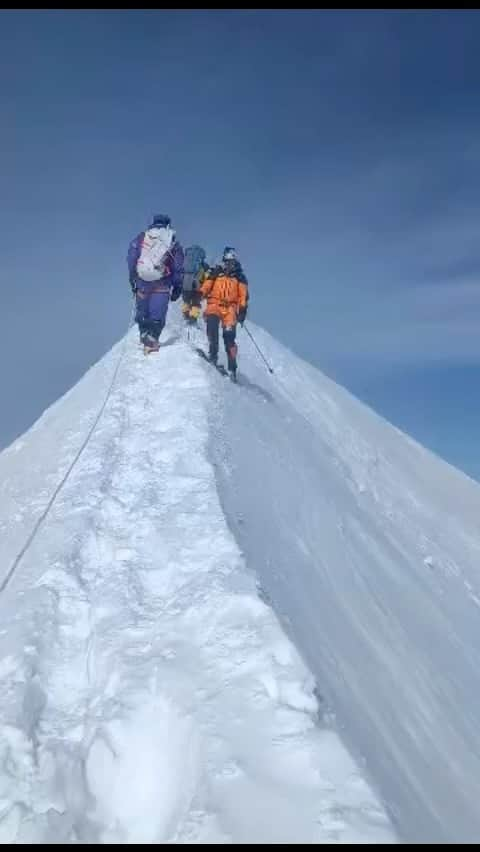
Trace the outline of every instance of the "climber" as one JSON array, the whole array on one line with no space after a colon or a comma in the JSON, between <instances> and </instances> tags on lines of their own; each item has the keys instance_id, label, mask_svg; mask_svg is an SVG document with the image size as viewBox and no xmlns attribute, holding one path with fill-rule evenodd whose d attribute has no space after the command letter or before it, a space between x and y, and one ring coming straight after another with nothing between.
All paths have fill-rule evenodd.
<instances>
[{"instance_id":1,"label":"climber","mask_svg":"<svg viewBox=\"0 0 480 852\"><path fill-rule=\"evenodd\" d=\"M248 281L238 260L234 247L227 246L224 250L221 263L217 266L208 270L204 281L199 288L199 292L202 298L206 298L206 306L204 313L206 320L209 349L209 359L212 363L217 364L219 341L219 328L221 322L223 331L223 339L228 361L227 367L233 379L236 377L237 361L236 326L238 322L243 325L247 313L249 297Z\"/></svg>"},{"instance_id":2,"label":"climber","mask_svg":"<svg viewBox=\"0 0 480 852\"><path fill-rule=\"evenodd\" d=\"M168 215L158 214L153 217L152 224L130 242L127 259L130 285L136 300L136 321L138 325L141 343L143 343L145 354L159 350L159 338L166 321L169 302L178 299L182 291L184 252L176 237L176 233L171 227L171 220Z\"/></svg>"},{"instance_id":3,"label":"climber","mask_svg":"<svg viewBox=\"0 0 480 852\"><path fill-rule=\"evenodd\" d=\"M192 325L196 323L201 313L201 298L198 292L198 289L205 279L208 266L204 249L197 245L193 245L185 249L184 264L184 271L182 295L183 299L182 313L187 323Z\"/></svg>"}]
</instances>

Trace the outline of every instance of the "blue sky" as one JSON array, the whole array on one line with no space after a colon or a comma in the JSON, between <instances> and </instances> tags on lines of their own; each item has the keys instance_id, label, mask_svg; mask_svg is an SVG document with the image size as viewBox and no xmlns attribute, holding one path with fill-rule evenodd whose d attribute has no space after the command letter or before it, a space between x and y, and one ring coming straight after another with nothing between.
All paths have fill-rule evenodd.
<instances>
[{"instance_id":1,"label":"blue sky","mask_svg":"<svg viewBox=\"0 0 480 852\"><path fill-rule=\"evenodd\" d=\"M480 426L478 371L480 356L480 142L478 100L480 85L480 12L405 11L38 11L0 11L0 98L2 129L0 232L4 297L0 356L2 361L0 447L22 432L124 333L130 308L125 256L129 239L146 225L152 212L169 212L182 243L201 242L213 258L226 243L236 245L251 283L251 317L403 429L471 474L480 477L477 442Z\"/></svg>"}]
</instances>

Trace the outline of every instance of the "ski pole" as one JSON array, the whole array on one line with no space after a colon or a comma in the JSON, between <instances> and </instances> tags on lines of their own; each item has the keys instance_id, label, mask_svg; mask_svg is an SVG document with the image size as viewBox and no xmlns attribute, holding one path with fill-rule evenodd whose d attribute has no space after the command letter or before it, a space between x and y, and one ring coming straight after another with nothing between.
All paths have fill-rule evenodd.
<instances>
[{"instance_id":1,"label":"ski pole","mask_svg":"<svg viewBox=\"0 0 480 852\"><path fill-rule=\"evenodd\" d=\"M267 367L270 373L273 374L274 372L273 368L269 365L267 360L253 337L251 333L246 325L242 326L249 336L257 350Z\"/></svg>"}]
</instances>

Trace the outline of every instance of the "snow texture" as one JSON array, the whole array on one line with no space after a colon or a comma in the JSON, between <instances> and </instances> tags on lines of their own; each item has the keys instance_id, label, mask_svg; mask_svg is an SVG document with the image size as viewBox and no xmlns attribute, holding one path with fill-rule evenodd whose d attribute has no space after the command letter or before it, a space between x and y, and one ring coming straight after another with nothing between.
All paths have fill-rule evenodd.
<instances>
[{"instance_id":1,"label":"snow texture","mask_svg":"<svg viewBox=\"0 0 480 852\"><path fill-rule=\"evenodd\" d=\"M396 541L361 523L370 517L362 507L391 484L390 499L413 540L427 510L411 504L409 492L397 494L409 472L384 459L394 480L379 476L360 431L371 417L350 400L352 422L346 424L343 394L262 334L278 372L274 379L263 372L240 338L243 385L236 387L200 359L184 337L177 310L173 310L158 353L144 358L133 329L107 406L91 438L30 547L0 597L0 841L4 843L300 842L395 843L398 839L372 780L366 780L363 760L354 760L319 701L319 689L335 690L344 721L366 715L345 731L350 735L379 726L370 761L373 770L388 764L402 804L403 785L424 780L415 766L421 759L426 727L410 709L399 729L397 716L382 718L393 679L396 698L439 715L447 710L408 695L419 661L437 650L417 646L420 636L408 636L409 647L375 647L375 641L405 636L398 619L382 633L386 615L372 604L363 574L355 575L354 553L367 550L389 605L402 570L427 590L448 575L442 541L457 543L462 554L477 545L468 539L469 483L458 478L458 501L465 495L466 505L416 551L415 565L394 549ZM78 451L100 409L123 349L121 341L21 437L0 455L0 583ZM430 736L448 733L458 746L439 777L431 778L432 797L461 774L468 720L451 718L450 732L434 727ZM288 606L304 661L265 596L267 590L278 598L280 614ZM463 613L451 655L452 665L465 649L459 645L468 625ZM330 445L332 455L322 463L337 475L323 480L321 457ZM455 709L475 711L457 691ZM407 726L412 725L410 749L401 754ZM447 674L437 666L433 672L439 690ZM436 471L438 463L426 458L425 477ZM383 423L378 426L378 440L394 433ZM348 514L351 499L358 507L355 524ZM431 599L432 618L440 617L439 603ZM351 646L354 625L358 631L358 653ZM440 480L456 476L440 466ZM392 448L405 445L396 433ZM431 700L431 682L421 684Z\"/></svg>"},{"instance_id":2,"label":"snow texture","mask_svg":"<svg viewBox=\"0 0 480 852\"><path fill-rule=\"evenodd\" d=\"M219 380L213 405L211 454L223 509L249 568L258 575L263 591L314 676L345 743L379 793L402 842L445 843L477 843L480 832L480 486L419 445L262 331L253 327L255 338L276 372L271 378L246 335L240 334L240 371L245 371L244 389Z\"/></svg>"}]
</instances>

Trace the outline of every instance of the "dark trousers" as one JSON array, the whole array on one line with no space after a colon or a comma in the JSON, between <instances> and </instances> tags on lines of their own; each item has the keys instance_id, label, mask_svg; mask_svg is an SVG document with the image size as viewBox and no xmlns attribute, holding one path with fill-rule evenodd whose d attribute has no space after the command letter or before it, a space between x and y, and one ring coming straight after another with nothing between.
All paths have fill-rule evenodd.
<instances>
[{"instance_id":1,"label":"dark trousers","mask_svg":"<svg viewBox=\"0 0 480 852\"><path fill-rule=\"evenodd\" d=\"M218 356L219 340L219 329L221 320L219 316L213 315L206 316L207 330L207 335L209 343L209 355L212 360L216 361ZM235 341L236 331L236 325L232 326L223 327L223 339L228 361L228 370L237 370L237 363L236 359L237 353L237 346Z\"/></svg>"},{"instance_id":2,"label":"dark trousers","mask_svg":"<svg viewBox=\"0 0 480 852\"><path fill-rule=\"evenodd\" d=\"M182 294L183 302L188 305L194 307L201 308L201 297L197 290L184 290Z\"/></svg>"},{"instance_id":3,"label":"dark trousers","mask_svg":"<svg viewBox=\"0 0 480 852\"><path fill-rule=\"evenodd\" d=\"M136 320L141 335L149 334L157 340L163 330L166 320L170 297L169 292L156 292L155 284L142 284L137 285L136 302Z\"/></svg>"}]
</instances>

